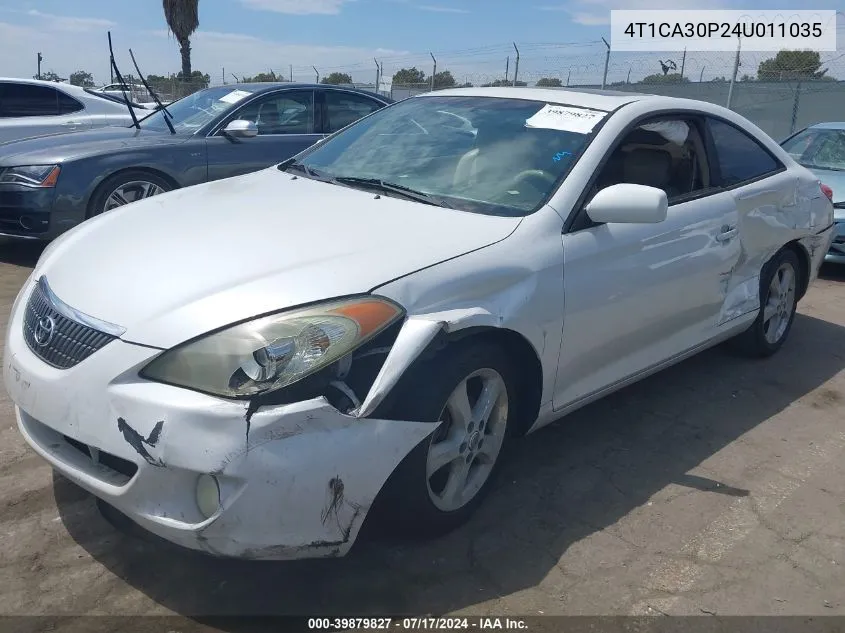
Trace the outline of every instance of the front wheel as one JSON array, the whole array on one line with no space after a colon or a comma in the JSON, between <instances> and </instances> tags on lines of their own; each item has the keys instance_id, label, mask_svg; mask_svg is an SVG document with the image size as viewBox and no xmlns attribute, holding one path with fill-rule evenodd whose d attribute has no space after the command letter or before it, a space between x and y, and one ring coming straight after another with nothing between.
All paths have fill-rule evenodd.
<instances>
[{"instance_id":1,"label":"front wheel","mask_svg":"<svg viewBox=\"0 0 845 633\"><path fill-rule=\"evenodd\" d=\"M131 203L169 191L173 188L171 184L156 174L140 170L131 170L112 176L103 182L92 197L88 214L89 218Z\"/></svg>"},{"instance_id":2,"label":"front wheel","mask_svg":"<svg viewBox=\"0 0 845 633\"><path fill-rule=\"evenodd\" d=\"M750 328L734 339L734 347L748 355L758 357L767 357L777 352L786 340L793 322L797 307L798 285L800 266L797 256L790 250L783 250L767 263L761 275L760 300L761 307L757 318Z\"/></svg>"},{"instance_id":3,"label":"front wheel","mask_svg":"<svg viewBox=\"0 0 845 633\"><path fill-rule=\"evenodd\" d=\"M469 518L488 490L502 460L510 433L511 414L516 410L517 395L511 367L505 354L495 345L467 341L443 352L416 371L411 384L404 385L389 417L393 419L441 423L434 432L408 455L390 478L380 499L380 520L398 531L400 536L428 537L441 535L457 527Z\"/></svg>"}]
</instances>

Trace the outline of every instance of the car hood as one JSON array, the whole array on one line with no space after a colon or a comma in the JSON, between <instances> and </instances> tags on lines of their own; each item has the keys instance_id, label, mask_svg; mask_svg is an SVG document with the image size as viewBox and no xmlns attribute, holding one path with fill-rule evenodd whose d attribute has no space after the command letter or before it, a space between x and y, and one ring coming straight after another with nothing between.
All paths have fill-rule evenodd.
<instances>
[{"instance_id":1,"label":"car hood","mask_svg":"<svg viewBox=\"0 0 845 633\"><path fill-rule=\"evenodd\" d=\"M152 145L168 145L181 143L191 137L183 135L172 135L167 132L139 129L132 127L105 127L93 130L45 135L6 142L0 145L0 167L6 166L61 163L73 159Z\"/></svg>"},{"instance_id":2,"label":"car hood","mask_svg":"<svg viewBox=\"0 0 845 633\"><path fill-rule=\"evenodd\" d=\"M833 192L833 200L834 204L845 204L845 171L838 171L819 169L810 169L811 172L823 183L832 188ZM845 220L845 208L835 208L835 218L838 220Z\"/></svg>"},{"instance_id":3,"label":"car hood","mask_svg":"<svg viewBox=\"0 0 845 633\"><path fill-rule=\"evenodd\" d=\"M227 324L297 305L370 291L389 281L502 240L515 230L521 218L495 217L442 208L310 180L269 168L244 176L212 182L164 194L120 208L79 225L49 246L36 268L34 279L44 275L55 294L68 305L89 315L127 329L122 339L164 349Z\"/></svg>"}]
</instances>

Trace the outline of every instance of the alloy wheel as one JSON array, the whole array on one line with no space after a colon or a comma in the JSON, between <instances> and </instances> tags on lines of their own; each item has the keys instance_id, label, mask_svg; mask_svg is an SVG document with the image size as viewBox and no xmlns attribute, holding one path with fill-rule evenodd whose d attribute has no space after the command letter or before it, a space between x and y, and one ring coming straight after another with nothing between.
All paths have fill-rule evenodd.
<instances>
[{"instance_id":1,"label":"alloy wheel","mask_svg":"<svg viewBox=\"0 0 845 633\"><path fill-rule=\"evenodd\" d=\"M427 486L430 499L439 510L446 512L456 511L467 505L480 491L492 472L500 453L507 429L508 413L508 397L506 385L501 375L493 369L487 368L475 371L460 382L450 395L440 417L441 423L431 440L428 451L426 467Z\"/></svg>"},{"instance_id":2,"label":"alloy wheel","mask_svg":"<svg viewBox=\"0 0 845 633\"><path fill-rule=\"evenodd\" d=\"M795 305L796 285L796 277L794 267L788 262L783 262L773 276L769 286L767 298L763 310L763 330L766 341L770 344L777 344L784 335L789 325Z\"/></svg>"},{"instance_id":3,"label":"alloy wheel","mask_svg":"<svg viewBox=\"0 0 845 633\"><path fill-rule=\"evenodd\" d=\"M103 211L108 211L132 202L151 197L166 192L163 188L154 183L146 181L132 181L120 185L109 195L105 202Z\"/></svg>"}]
</instances>

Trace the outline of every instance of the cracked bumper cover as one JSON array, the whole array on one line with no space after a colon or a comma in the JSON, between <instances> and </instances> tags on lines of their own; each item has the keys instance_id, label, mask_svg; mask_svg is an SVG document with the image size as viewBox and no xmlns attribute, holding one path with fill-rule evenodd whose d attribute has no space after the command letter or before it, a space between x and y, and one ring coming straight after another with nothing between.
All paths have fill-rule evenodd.
<instances>
[{"instance_id":1,"label":"cracked bumper cover","mask_svg":"<svg viewBox=\"0 0 845 633\"><path fill-rule=\"evenodd\" d=\"M436 425L348 416L336 410L323 397L293 404L260 408L251 418L251 429L247 437L245 416L247 403L227 401L178 388L139 379L137 371L159 351L115 340L69 371L47 366L30 351L22 337L21 312L14 308L7 336L3 371L5 384L15 406L19 428L27 442L60 473L119 510L143 528L178 545L223 556L270 559L285 559L344 555L351 547L374 499L394 469L411 450L434 430ZM215 474L220 487L220 509L208 519L197 508L196 486L199 475ZM98 450L98 461L79 449L82 443Z\"/></svg>"}]
</instances>

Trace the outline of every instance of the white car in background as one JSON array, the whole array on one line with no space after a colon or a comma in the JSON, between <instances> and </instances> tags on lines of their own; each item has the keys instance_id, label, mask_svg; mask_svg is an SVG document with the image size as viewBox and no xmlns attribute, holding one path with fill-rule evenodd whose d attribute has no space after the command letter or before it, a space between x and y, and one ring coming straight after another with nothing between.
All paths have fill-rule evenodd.
<instances>
[{"instance_id":1,"label":"white car in background","mask_svg":"<svg viewBox=\"0 0 845 633\"><path fill-rule=\"evenodd\" d=\"M59 83L41 80L6 78L0 77L0 143L36 136L86 130L109 126L127 126L133 123L127 107L121 97L64 83ZM138 118L150 114L148 110L136 104L135 111Z\"/></svg>"},{"instance_id":2,"label":"white car in background","mask_svg":"<svg viewBox=\"0 0 845 633\"><path fill-rule=\"evenodd\" d=\"M752 356L772 356L787 339L799 301L813 280L833 236L832 192L758 128L725 107L689 100L625 93L516 88L433 91L378 110L274 168L162 194L97 216L64 234L47 247L12 307L5 346L4 379L25 441L57 470L147 530L178 544L222 556L275 559L344 555L367 517L389 522L397 533L440 534L468 519L488 488L509 442L619 388L727 339ZM443 111L474 126L443 126Z\"/></svg>"},{"instance_id":3,"label":"white car in background","mask_svg":"<svg viewBox=\"0 0 845 633\"><path fill-rule=\"evenodd\" d=\"M127 84L113 83L99 88L91 88L92 92L107 94L122 101L124 98L124 94L133 102L146 109L155 109L159 106L155 101L153 95L141 84ZM166 106L173 101L161 99L162 104Z\"/></svg>"}]
</instances>

